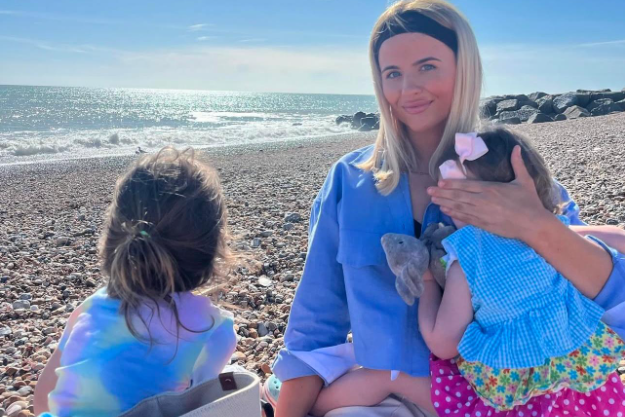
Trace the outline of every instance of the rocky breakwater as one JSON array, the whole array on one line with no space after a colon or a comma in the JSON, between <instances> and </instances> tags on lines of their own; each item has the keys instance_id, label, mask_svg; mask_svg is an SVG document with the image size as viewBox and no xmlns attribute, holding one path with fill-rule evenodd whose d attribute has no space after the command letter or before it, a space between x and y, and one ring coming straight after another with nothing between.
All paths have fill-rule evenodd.
<instances>
[{"instance_id":1,"label":"rocky breakwater","mask_svg":"<svg viewBox=\"0 0 625 417\"><path fill-rule=\"evenodd\" d=\"M601 116L625 111L625 89L619 92L607 89L598 91L584 90L579 90L562 94L548 94L544 92L537 92L527 95L514 95L494 96L482 99L480 103L480 115L482 119L486 119L496 123L513 124L529 123L531 124L575 119L585 117Z\"/></svg>"},{"instance_id":2,"label":"rocky breakwater","mask_svg":"<svg viewBox=\"0 0 625 417\"><path fill-rule=\"evenodd\" d=\"M379 129L379 120L380 118L378 113L370 113L358 112L351 116L349 115L344 115L338 116L336 120L336 124L339 125L346 123L350 125L352 129L360 131L368 131L375 130Z\"/></svg>"}]
</instances>

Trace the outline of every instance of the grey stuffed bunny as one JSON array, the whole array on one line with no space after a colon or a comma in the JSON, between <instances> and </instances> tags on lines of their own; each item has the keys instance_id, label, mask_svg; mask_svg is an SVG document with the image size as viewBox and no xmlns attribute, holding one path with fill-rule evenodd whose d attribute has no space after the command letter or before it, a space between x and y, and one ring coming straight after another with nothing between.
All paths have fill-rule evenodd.
<instances>
[{"instance_id":1,"label":"grey stuffed bunny","mask_svg":"<svg viewBox=\"0 0 625 417\"><path fill-rule=\"evenodd\" d=\"M439 223L428 226L420 239L407 235L388 233L382 237L381 242L390 268L396 276L395 286L398 293L408 305L413 305L416 298L420 297L424 290L423 276L428 267L439 285L444 288L445 280L445 268L440 259L446 254L441 241L456 230L451 226L445 226Z\"/></svg>"},{"instance_id":2,"label":"grey stuffed bunny","mask_svg":"<svg viewBox=\"0 0 625 417\"><path fill-rule=\"evenodd\" d=\"M381 240L382 245L386 254L387 261L390 268L396 276L395 286L397 291L404 301L409 305L413 305L415 298L420 297L424 289L423 282L423 275L428 268L429 260L429 254L426 245L418 239L408 235L394 234L390 233L384 235Z\"/></svg>"}]
</instances>

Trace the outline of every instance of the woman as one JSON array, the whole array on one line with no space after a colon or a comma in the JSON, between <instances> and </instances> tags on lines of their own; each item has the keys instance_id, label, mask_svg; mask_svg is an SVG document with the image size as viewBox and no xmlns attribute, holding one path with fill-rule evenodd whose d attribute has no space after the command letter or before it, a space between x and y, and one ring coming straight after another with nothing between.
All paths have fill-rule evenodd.
<instances>
[{"instance_id":1,"label":"woman","mask_svg":"<svg viewBox=\"0 0 625 417\"><path fill-rule=\"evenodd\" d=\"M393 274L388 267L380 242L381 236L388 232L420 235L421 229L433 222L449 222L450 216L504 236L521 239L537 251L585 294L607 310L625 301L625 261L620 254L600 248L565 227L544 209L517 150L512 158L517 180L507 184L484 183L476 181L444 181L437 187L431 176L444 149L450 146L456 132L471 132L476 128L482 74L479 54L474 35L466 19L452 6L442 0L415 0L396 3L380 17L373 30L370 45L370 59L381 116L380 131L375 145L349 153L334 165L312 207L308 255L303 276L294 301L285 340L285 346L274 363L274 373L282 383L277 410L277 417L304 417L310 411L322 386L335 380L337 371L352 353L355 363L369 369L399 372L416 378L428 376L428 351L418 330L417 319L418 303L408 307L395 291ZM391 397L376 408L352 408L331 411L330 416L406 416L429 415L413 405ZM561 188L566 214L574 224L580 224L577 207ZM430 399L429 384L424 383L420 395ZM343 345L351 328L354 345Z\"/></svg>"}]
</instances>

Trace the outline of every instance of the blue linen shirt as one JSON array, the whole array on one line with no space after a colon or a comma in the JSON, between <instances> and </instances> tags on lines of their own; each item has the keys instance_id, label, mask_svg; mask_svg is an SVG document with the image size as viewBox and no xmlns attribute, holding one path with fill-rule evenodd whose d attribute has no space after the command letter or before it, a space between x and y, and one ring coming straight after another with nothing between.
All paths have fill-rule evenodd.
<instances>
[{"instance_id":1,"label":"blue linen shirt","mask_svg":"<svg viewBox=\"0 0 625 417\"><path fill-rule=\"evenodd\" d=\"M414 234L414 225L408 178L406 174L402 174L398 187L386 197L377 191L372 173L364 171L356 166L370 157L374 146L369 146L344 155L331 169L322 188L314 201L311 212L309 231L308 253L302 278L297 290L284 339L286 347L280 351L273 365L274 374L282 381L317 374L314 370L289 352L294 351L308 351L345 343L348 332L352 331L356 360L359 365L372 369L397 370L413 376L429 376L429 351L418 329L418 299L413 306L406 305L397 293L394 285L395 277L388 266L380 240L385 233ZM614 265L610 278L595 301L607 311L625 302L625 256L605 246L612 256ZM578 206L561 186L561 200L565 203L563 213L574 224L581 224ZM451 219L442 213L437 205L431 204L426 209L422 223L424 228L435 221L451 224ZM605 322L625 338L625 316L618 315Z\"/></svg>"}]
</instances>

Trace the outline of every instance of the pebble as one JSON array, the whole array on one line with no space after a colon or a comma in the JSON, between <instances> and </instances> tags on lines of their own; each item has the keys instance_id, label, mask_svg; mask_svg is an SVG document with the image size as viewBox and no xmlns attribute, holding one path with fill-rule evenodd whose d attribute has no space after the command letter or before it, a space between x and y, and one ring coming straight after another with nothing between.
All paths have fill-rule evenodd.
<instances>
[{"instance_id":1,"label":"pebble","mask_svg":"<svg viewBox=\"0 0 625 417\"><path fill-rule=\"evenodd\" d=\"M290 213L286 213L284 217L284 221L290 223L294 223L301 222L303 219L302 215L298 213L294 212L288 212Z\"/></svg>"},{"instance_id":2,"label":"pebble","mask_svg":"<svg viewBox=\"0 0 625 417\"><path fill-rule=\"evenodd\" d=\"M8 406L6 410L6 414L10 417L17 417L18 413L28 408L28 404L24 401L15 401Z\"/></svg>"},{"instance_id":3,"label":"pebble","mask_svg":"<svg viewBox=\"0 0 625 417\"><path fill-rule=\"evenodd\" d=\"M260 276L258 280L259 285L263 286L264 287L268 287L272 285L272 280L268 278L265 276Z\"/></svg>"},{"instance_id":4,"label":"pebble","mask_svg":"<svg viewBox=\"0 0 625 417\"><path fill-rule=\"evenodd\" d=\"M269 331L265 325L264 323L259 323L258 326L258 334L261 338L262 337L266 336L269 332Z\"/></svg>"},{"instance_id":5,"label":"pebble","mask_svg":"<svg viewBox=\"0 0 625 417\"><path fill-rule=\"evenodd\" d=\"M14 310L27 309L31 308L30 307L30 302L25 300L17 300L19 301L15 301L12 306Z\"/></svg>"}]
</instances>

